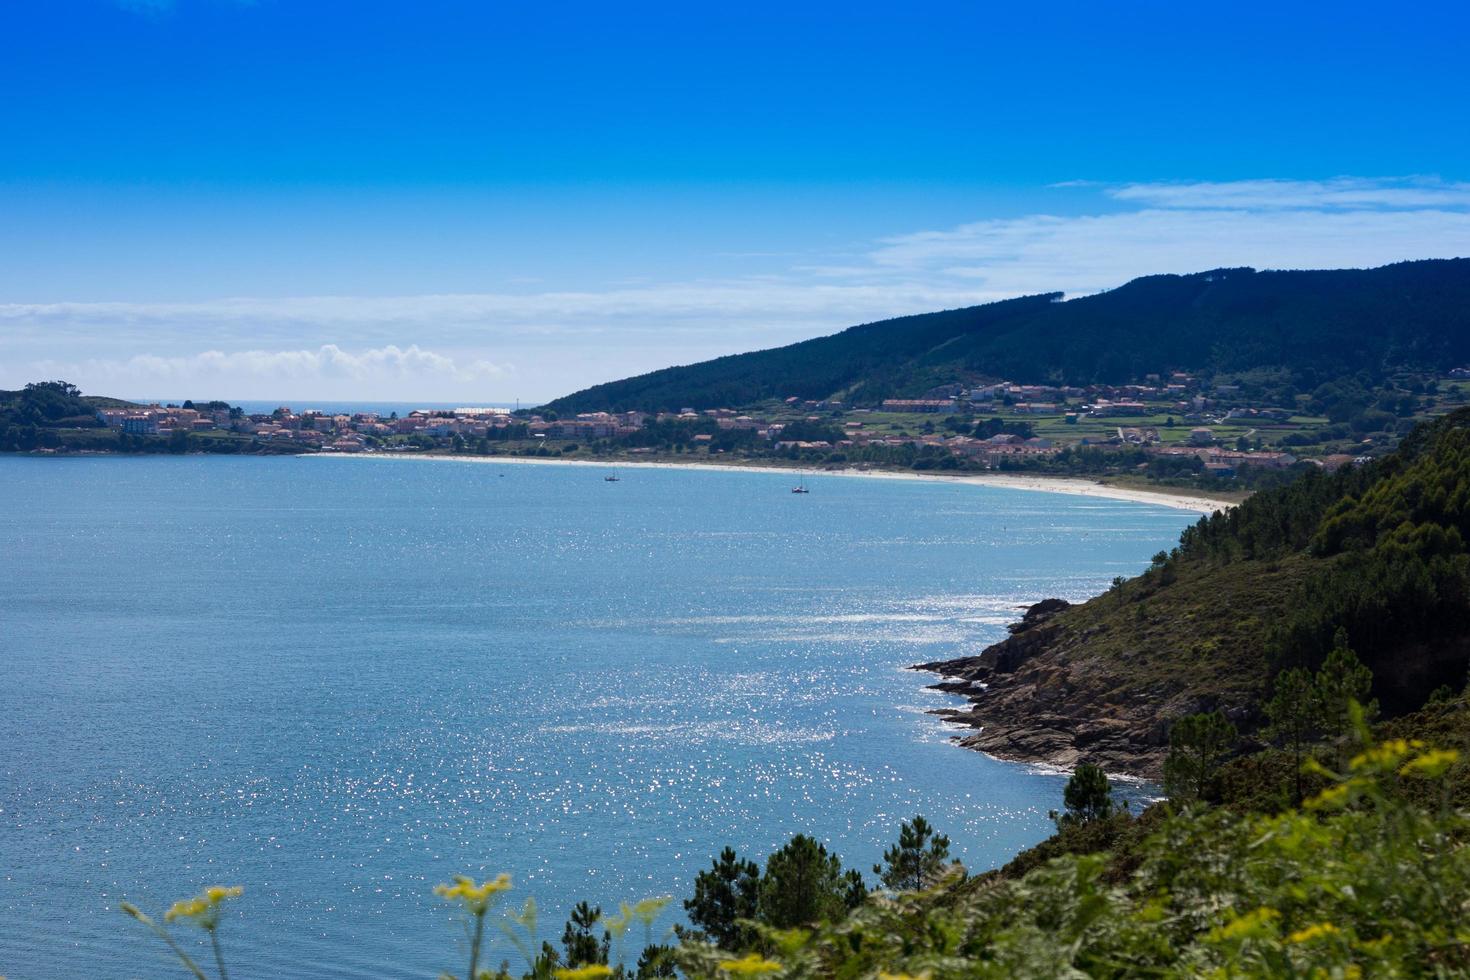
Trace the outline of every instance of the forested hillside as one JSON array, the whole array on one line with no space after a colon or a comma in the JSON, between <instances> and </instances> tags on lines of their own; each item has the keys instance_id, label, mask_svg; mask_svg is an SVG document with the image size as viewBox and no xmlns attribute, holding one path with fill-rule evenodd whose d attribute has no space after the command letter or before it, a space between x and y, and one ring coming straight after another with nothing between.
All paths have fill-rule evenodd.
<instances>
[{"instance_id":1,"label":"forested hillside","mask_svg":"<svg viewBox=\"0 0 1470 980\"><path fill-rule=\"evenodd\" d=\"M1173 719L1220 708L1246 732L1261 726L1274 677L1287 668L1318 669L1333 648L1345 643L1373 673L1372 692L1388 716L1420 708L1434 691L1463 689L1470 657L1470 410L1462 410L1416 429L1395 453L1362 467L1305 475L1289 485L1258 493L1227 513L1219 513L1186 530L1176 550L1158 555L1149 571L1082 605L1040 608L1008 638L980 655L926 666L961 680L950 687L981 680L989 686L954 720L982 728L965 743L1002 756L1041 759L1070 767L1082 760L1157 775Z\"/></svg>"},{"instance_id":2,"label":"forested hillside","mask_svg":"<svg viewBox=\"0 0 1470 980\"><path fill-rule=\"evenodd\" d=\"M1126 383L1152 373L1178 370L1210 375L1275 371L1281 385L1303 392L1349 376L1371 385L1399 368L1442 370L1470 361L1470 258L1400 263L1371 270L1259 272L1244 268L1140 278L1109 292L1062 302L1058 293L870 323L811 341L664 370L591 388L553 401L547 408L561 413L609 410L671 410L746 405L770 398L841 399L871 405L886 397L917 395L934 384L985 377L1028 383Z\"/></svg>"}]
</instances>

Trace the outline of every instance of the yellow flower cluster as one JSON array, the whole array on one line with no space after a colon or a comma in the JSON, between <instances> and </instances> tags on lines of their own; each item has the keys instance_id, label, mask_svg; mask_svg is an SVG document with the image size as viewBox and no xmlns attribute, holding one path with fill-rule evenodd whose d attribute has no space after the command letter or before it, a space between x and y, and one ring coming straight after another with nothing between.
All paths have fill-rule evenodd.
<instances>
[{"instance_id":1,"label":"yellow flower cluster","mask_svg":"<svg viewBox=\"0 0 1470 980\"><path fill-rule=\"evenodd\" d=\"M1269 907L1261 907L1237 917L1229 923L1213 930L1210 937L1213 941L1258 938L1266 934L1271 924L1280 917L1280 911Z\"/></svg>"},{"instance_id":2,"label":"yellow flower cluster","mask_svg":"<svg viewBox=\"0 0 1470 980\"><path fill-rule=\"evenodd\" d=\"M610 976L613 972L611 968L604 964L592 964L576 968L561 968L554 971L555 980L597 980L604 977Z\"/></svg>"},{"instance_id":3,"label":"yellow flower cluster","mask_svg":"<svg viewBox=\"0 0 1470 980\"><path fill-rule=\"evenodd\" d=\"M1415 751L1424 747L1424 742L1417 740L1391 739L1371 747L1351 760L1350 767L1355 772L1366 768L1376 770L1387 769L1395 767Z\"/></svg>"},{"instance_id":4,"label":"yellow flower cluster","mask_svg":"<svg viewBox=\"0 0 1470 980\"><path fill-rule=\"evenodd\" d=\"M1304 801L1303 805L1305 809L1312 810L1333 809L1345 804L1352 793L1360 788L1360 783L1354 779L1329 787L1313 797Z\"/></svg>"},{"instance_id":5,"label":"yellow flower cluster","mask_svg":"<svg viewBox=\"0 0 1470 980\"><path fill-rule=\"evenodd\" d=\"M672 900L672 896L661 896L640 900L632 907L632 916L636 919L649 925Z\"/></svg>"},{"instance_id":6,"label":"yellow flower cluster","mask_svg":"<svg viewBox=\"0 0 1470 980\"><path fill-rule=\"evenodd\" d=\"M725 961L718 964L718 969L727 973L743 976L747 976L778 972L784 968L778 962L766 959L756 954L750 954L741 959Z\"/></svg>"},{"instance_id":7,"label":"yellow flower cluster","mask_svg":"<svg viewBox=\"0 0 1470 980\"><path fill-rule=\"evenodd\" d=\"M930 980L931 975L928 970L917 975L913 975L904 973L893 974L880 971L878 974L878 980Z\"/></svg>"},{"instance_id":8,"label":"yellow flower cluster","mask_svg":"<svg viewBox=\"0 0 1470 980\"><path fill-rule=\"evenodd\" d=\"M1426 778L1436 778L1441 776L1459 760L1459 752L1455 750L1431 750L1407 762L1399 770L1399 775Z\"/></svg>"},{"instance_id":9,"label":"yellow flower cluster","mask_svg":"<svg viewBox=\"0 0 1470 980\"><path fill-rule=\"evenodd\" d=\"M225 900L238 897L244 892L242 886L211 886L199 895L189 899L175 902L164 915L165 922L172 922L180 918L192 921L206 929L213 929L217 924L218 908Z\"/></svg>"},{"instance_id":10,"label":"yellow flower cluster","mask_svg":"<svg viewBox=\"0 0 1470 980\"><path fill-rule=\"evenodd\" d=\"M447 900L460 902L473 914L482 914L498 894L511 889L511 880L509 874L501 873L495 879L476 884L474 880L466 876L456 876L454 884L439 884L434 889L434 893Z\"/></svg>"},{"instance_id":11,"label":"yellow flower cluster","mask_svg":"<svg viewBox=\"0 0 1470 980\"><path fill-rule=\"evenodd\" d=\"M1294 944L1304 944L1320 938L1337 935L1340 931L1337 927L1330 923L1318 923L1292 933L1287 938L1288 942Z\"/></svg>"}]
</instances>

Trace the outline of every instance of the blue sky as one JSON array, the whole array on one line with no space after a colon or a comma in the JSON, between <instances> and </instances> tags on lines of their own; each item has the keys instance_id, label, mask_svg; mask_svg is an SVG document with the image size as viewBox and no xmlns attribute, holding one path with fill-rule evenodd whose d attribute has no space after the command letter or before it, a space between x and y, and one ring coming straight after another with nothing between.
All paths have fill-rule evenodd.
<instances>
[{"instance_id":1,"label":"blue sky","mask_svg":"<svg viewBox=\"0 0 1470 980\"><path fill-rule=\"evenodd\" d=\"M48 376L123 395L470 400L540 399L628 373L817 335L855 322L1051 289L1090 293L1142 274L1219 266L1328 267L1470 253L1470 74L1463 55L1470 19L1461 5L915 4L566 4L270 0L12 0L0 19L0 387Z\"/></svg>"}]
</instances>

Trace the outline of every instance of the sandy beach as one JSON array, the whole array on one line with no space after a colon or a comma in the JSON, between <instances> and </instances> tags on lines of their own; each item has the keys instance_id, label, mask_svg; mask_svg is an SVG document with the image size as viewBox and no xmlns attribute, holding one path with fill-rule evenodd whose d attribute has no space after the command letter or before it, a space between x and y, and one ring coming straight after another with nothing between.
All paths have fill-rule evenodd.
<instances>
[{"instance_id":1,"label":"sandy beach","mask_svg":"<svg viewBox=\"0 0 1470 980\"><path fill-rule=\"evenodd\" d=\"M1177 492L1118 487L1087 479L998 473L943 474L923 472L904 472L849 468L808 471L818 478L838 477L843 478L915 480L991 486L1038 492L1066 494L1146 503L1207 514L1235 507L1234 502L1187 490ZM350 455L312 453L302 455L309 458L383 459L473 463L480 464L571 466L605 470L610 468L627 469L651 468L780 473L795 475L798 468L756 464L610 460L606 461L551 459L528 457L493 456L395 454L382 453Z\"/></svg>"}]
</instances>

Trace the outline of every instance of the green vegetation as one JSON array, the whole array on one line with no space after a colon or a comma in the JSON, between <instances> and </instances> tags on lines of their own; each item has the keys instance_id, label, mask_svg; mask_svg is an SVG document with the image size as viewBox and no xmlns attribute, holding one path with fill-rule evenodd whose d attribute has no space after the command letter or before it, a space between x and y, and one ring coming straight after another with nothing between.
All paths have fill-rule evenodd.
<instances>
[{"instance_id":1,"label":"green vegetation","mask_svg":"<svg viewBox=\"0 0 1470 980\"><path fill-rule=\"evenodd\" d=\"M1464 685L1470 649L1463 640L1470 617L1470 410L1461 410L1413 432L1395 453L1368 466L1328 475L1309 474L1287 486L1259 493L1227 514L1216 514L1186 531L1170 564L1212 568L1263 567L1293 559L1301 563L1297 584L1277 607L1272 627L1259 644L1275 667L1319 668L1334 652L1343 675L1328 724L1342 729L1342 702L1361 688L1361 674L1353 663L1359 657L1376 679L1374 692L1390 713L1419 708L1433 689L1448 683L1454 690Z\"/></svg>"},{"instance_id":2,"label":"green vegetation","mask_svg":"<svg viewBox=\"0 0 1470 980\"><path fill-rule=\"evenodd\" d=\"M695 879L695 895L683 905L697 932L690 934L726 949L736 949L751 942L756 927L789 928L820 919L832 918L862 903L868 891L858 871L843 871L839 857L829 854L824 846L807 835L798 835L768 859L763 873L754 862L739 859L732 849L725 849L709 870L700 873Z\"/></svg>"},{"instance_id":3,"label":"green vegetation","mask_svg":"<svg viewBox=\"0 0 1470 980\"><path fill-rule=\"evenodd\" d=\"M1222 763L1234 750L1239 736L1236 728L1221 711L1193 714L1178 720L1171 728L1169 754L1164 765L1164 790L1171 800L1184 802L1205 799Z\"/></svg>"},{"instance_id":4,"label":"green vegetation","mask_svg":"<svg viewBox=\"0 0 1470 980\"><path fill-rule=\"evenodd\" d=\"M97 406L89 399L84 398L76 387L64 381L30 383L18 391L0 391L0 451L29 451L62 446L62 440L56 430L62 428L101 428L96 416Z\"/></svg>"},{"instance_id":5,"label":"green vegetation","mask_svg":"<svg viewBox=\"0 0 1470 980\"><path fill-rule=\"evenodd\" d=\"M883 862L873 868L884 888L894 891L919 891L936 883L948 867L949 851L949 837L937 833L922 816L916 816L912 822L902 822L898 843L885 852Z\"/></svg>"},{"instance_id":6,"label":"green vegetation","mask_svg":"<svg viewBox=\"0 0 1470 980\"><path fill-rule=\"evenodd\" d=\"M1170 728L1189 716L1218 711L1247 738L1267 738L1293 752L1321 735L1341 742L1347 727L1346 704L1354 700L1391 718L1418 709L1432 696L1461 691L1470 667L1470 410L1463 409L1421 426L1395 452L1377 461L1331 473L1311 471L1282 487L1263 490L1228 512L1218 512L1184 531L1177 549L1156 556L1149 570L1091 600L1048 615L1044 626L1009 637L983 656L935 665L942 673L989 685L962 720L982 730L965 742L1004 755L1070 765L1079 760L1157 779L1171 738Z\"/></svg>"},{"instance_id":7,"label":"green vegetation","mask_svg":"<svg viewBox=\"0 0 1470 980\"><path fill-rule=\"evenodd\" d=\"M1420 805L1404 789L1406 783L1439 793L1456 754L1395 740L1364 751L1303 809L1272 815L1193 809L1161 814L1140 842L1138 867L1120 880L1111 879L1109 853L1063 854L1018 877L953 878L928 891L872 900L843 920L784 935L769 934L771 964L785 977L902 975L939 977L1450 976L1470 971L1470 937L1462 911L1470 893L1470 850L1465 849L1466 815L1442 804ZM679 961L692 976L721 976L721 957L712 950L685 947Z\"/></svg>"},{"instance_id":8,"label":"green vegetation","mask_svg":"<svg viewBox=\"0 0 1470 980\"><path fill-rule=\"evenodd\" d=\"M1284 393L1308 392L1334 421L1350 418L1373 401L1372 390L1400 367L1443 371L1470 362L1470 259L1402 263L1372 270L1265 272L1241 269L1139 279L1106 293L1061 303L1057 293L861 325L828 337L603 384L554 401L547 407L561 413L639 409L650 411L744 405L793 396L873 405L888 397L915 396L934 385L965 377L1001 377L1025 383L1126 383L1152 373L1182 370L1227 377L1277 402Z\"/></svg>"},{"instance_id":9,"label":"green vegetation","mask_svg":"<svg viewBox=\"0 0 1470 980\"><path fill-rule=\"evenodd\" d=\"M1076 768L1065 787L1063 796L1065 811L1058 819L1060 825L1071 823L1086 823L1108 819L1114 811L1110 782L1101 767L1088 763L1083 763Z\"/></svg>"}]
</instances>

